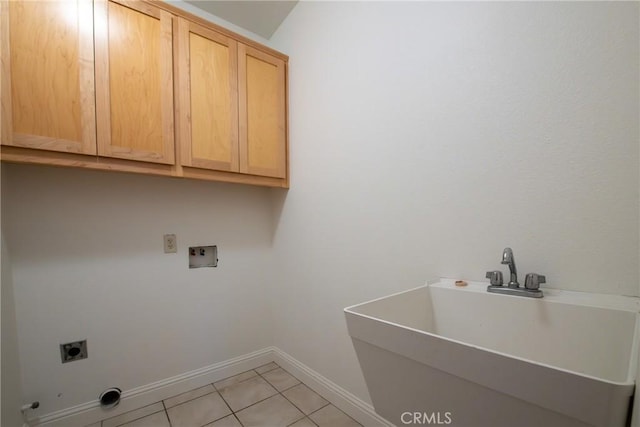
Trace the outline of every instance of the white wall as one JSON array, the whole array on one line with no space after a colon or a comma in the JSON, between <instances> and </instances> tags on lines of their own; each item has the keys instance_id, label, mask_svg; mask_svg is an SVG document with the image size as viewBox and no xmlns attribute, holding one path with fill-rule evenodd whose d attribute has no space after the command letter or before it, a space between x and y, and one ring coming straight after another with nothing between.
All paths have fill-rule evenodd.
<instances>
[{"instance_id":1,"label":"white wall","mask_svg":"<svg viewBox=\"0 0 640 427\"><path fill-rule=\"evenodd\" d=\"M300 2L272 39L275 47L290 54L290 119L292 186L282 208L274 244L279 263L280 287L275 340L276 345L364 399L368 396L346 331L342 310L345 306L423 284L426 279L442 276L483 281L486 270L498 269L503 247L513 247L521 279L526 272L546 273L549 287L638 296L639 266L638 228L639 56L638 3L509 2Z\"/></svg>"},{"instance_id":2,"label":"white wall","mask_svg":"<svg viewBox=\"0 0 640 427\"><path fill-rule=\"evenodd\" d=\"M1 397L1 410L0 425L7 427L18 427L22 426L23 421L20 409L23 403L22 398L20 370L20 363L18 355L18 343L13 288L13 280L9 252L3 236L1 236L1 259L0 263L1 267L0 295L1 303L1 365L0 373L1 383L0 391Z\"/></svg>"},{"instance_id":3,"label":"white wall","mask_svg":"<svg viewBox=\"0 0 640 427\"><path fill-rule=\"evenodd\" d=\"M100 392L113 385L126 390L177 375L272 345L272 325L270 309L265 301L272 289L272 190L236 185L78 170L18 165L4 165L2 178L3 233L11 250L24 401L40 400L42 406L35 414L44 414L97 399ZM218 244L220 261L218 268L188 269L188 246ZM88 359L62 365L58 344L80 339L88 339ZM178 244L178 254L163 254L164 233L176 233Z\"/></svg>"}]
</instances>

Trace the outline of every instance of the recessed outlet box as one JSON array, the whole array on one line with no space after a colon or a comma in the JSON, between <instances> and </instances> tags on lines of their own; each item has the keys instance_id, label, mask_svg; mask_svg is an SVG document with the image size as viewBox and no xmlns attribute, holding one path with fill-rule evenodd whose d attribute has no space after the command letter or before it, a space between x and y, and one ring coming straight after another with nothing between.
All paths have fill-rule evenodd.
<instances>
[{"instance_id":1,"label":"recessed outlet box","mask_svg":"<svg viewBox=\"0 0 640 427\"><path fill-rule=\"evenodd\" d=\"M61 355L62 363L66 363L78 360L85 359L88 357L87 348L87 343L86 339L81 341L78 341L64 344L60 344L60 351Z\"/></svg>"},{"instance_id":2,"label":"recessed outlet box","mask_svg":"<svg viewBox=\"0 0 640 427\"><path fill-rule=\"evenodd\" d=\"M213 267L217 267L218 258L217 255L217 246L213 245L214 246L198 246L189 248L189 268Z\"/></svg>"}]
</instances>

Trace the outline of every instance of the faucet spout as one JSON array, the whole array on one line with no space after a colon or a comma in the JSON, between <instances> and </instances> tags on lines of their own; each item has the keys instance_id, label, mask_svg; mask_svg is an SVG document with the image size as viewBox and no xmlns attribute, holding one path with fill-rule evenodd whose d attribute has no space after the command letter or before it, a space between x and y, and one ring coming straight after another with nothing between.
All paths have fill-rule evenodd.
<instances>
[{"instance_id":1,"label":"faucet spout","mask_svg":"<svg viewBox=\"0 0 640 427\"><path fill-rule=\"evenodd\" d=\"M514 257L512 249L507 247L503 251L501 264L506 264L509 266L510 274L510 280L508 284L509 287L514 288L519 287L517 276L517 271Z\"/></svg>"}]
</instances>

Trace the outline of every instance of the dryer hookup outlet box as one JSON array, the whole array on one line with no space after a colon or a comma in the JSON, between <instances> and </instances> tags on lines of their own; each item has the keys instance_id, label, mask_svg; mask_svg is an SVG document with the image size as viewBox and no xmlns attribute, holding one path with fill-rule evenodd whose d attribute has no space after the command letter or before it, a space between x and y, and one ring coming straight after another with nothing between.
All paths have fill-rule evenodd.
<instances>
[{"instance_id":1,"label":"dryer hookup outlet box","mask_svg":"<svg viewBox=\"0 0 640 427\"><path fill-rule=\"evenodd\" d=\"M62 363L66 363L83 359L86 359L88 356L87 347L87 343L86 339L81 341L73 342L64 344L60 344L60 351L61 355Z\"/></svg>"},{"instance_id":2,"label":"dryer hookup outlet box","mask_svg":"<svg viewBox=\"0 0 640 427\"><path fill-rule=\"evenodd\" d=\"M213 267L217 267L218 259L217 246L213 245L214 246L198 246L189 248L189 268Z\"/></svg>"}]
</instances>

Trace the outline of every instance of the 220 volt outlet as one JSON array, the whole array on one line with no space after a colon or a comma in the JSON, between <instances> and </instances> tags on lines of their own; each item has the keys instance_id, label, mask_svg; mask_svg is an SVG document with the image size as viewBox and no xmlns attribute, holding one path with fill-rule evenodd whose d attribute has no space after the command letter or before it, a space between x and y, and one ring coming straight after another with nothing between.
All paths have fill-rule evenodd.
<instances>
[{"instance_id":1,"label":"220 volt outlet","mask_svg":"<svg viewBox=\"0 0 640 427\"><path fill-rule=\"evenodd\" d=\"M61 355L62 363L66 363L79 360L85 359L88 357L87 346L87 340L82 340L80 341L72 342L64 344L60 344L60 351Z\"/></svg>"}]
</instances>

